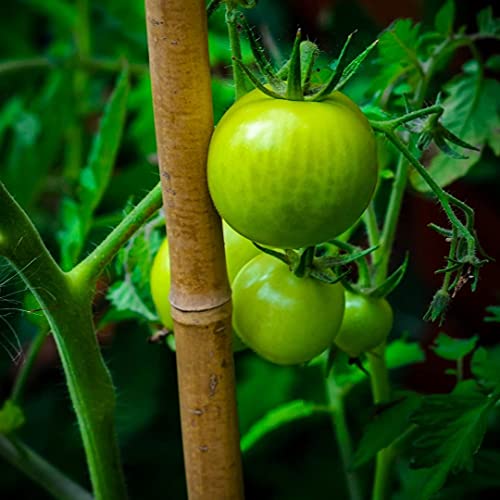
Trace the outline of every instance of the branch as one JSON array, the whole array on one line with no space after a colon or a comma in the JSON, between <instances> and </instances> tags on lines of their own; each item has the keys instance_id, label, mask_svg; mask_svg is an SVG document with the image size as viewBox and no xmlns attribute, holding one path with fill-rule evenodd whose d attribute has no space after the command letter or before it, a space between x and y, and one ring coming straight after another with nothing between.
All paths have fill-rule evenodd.
<instances>
[{"instance_id":1,"label":"branch","mask_svg":"<svg viewBox=\"0 0 500 500\"><path fill-rule=\"evenodd\" d=\"M123 500L126 496L118 449L114 420L115 410L115 394L110 375L101 356L92 321L91 304L95 288L85 282L78 282L62 271L50 254L42 241L38 232L27 215L10 194L4 185L0 182L0 253L7 257L38 301L48 320L59 351L70 395L80 428L95 497L99 500Z\"/></svg>"}]
</instances>

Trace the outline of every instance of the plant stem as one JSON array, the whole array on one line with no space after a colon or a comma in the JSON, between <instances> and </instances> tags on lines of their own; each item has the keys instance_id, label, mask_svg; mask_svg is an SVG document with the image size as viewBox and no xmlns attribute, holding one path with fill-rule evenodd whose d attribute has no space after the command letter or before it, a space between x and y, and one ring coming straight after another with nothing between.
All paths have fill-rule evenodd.
<instances>
[{"instance_id":1,"label":"plant stem","mask_svg":"<svg viewBox=\"0 0 500 500\"><path fill-rule=\"evenodd\" d=\"M4 75L12 72L36 69L48 69L64 67L68 61L69 66L74 65L76 68L89 71L100 71L114 73L121 72L126 65L131 74L141 75L146 74L149 70L147 64L134 63L130 63L126 60L85 57L67 60L63 59L57 60L46 57L37 57L39 58L13 60L0 62L0 75Z\"/></svg>"},{"instance_id":2,"label":"plant stem","mask_svg":"<svg viewBox=\"0 0 500 500\"><path fill-rule=\"evenodd\" d=\"M92 253L91 253L70 272L72 276L79 276L78 280L83 280L90 283L94 281L123 245L147 220L151 215L161 207L162 199L161 185L159 183L148 193L130 213L126 215L122 221L107 236Z\"/></svg>"},{"instance_id":3,"label":"plant stem","mask_svg":"<svg viewBox=\"0 0 500 500\"><path fill-rule=\"evenodd\" d=\"M226 11L225 18L228 31L230 46L232 57L232 62L233 78L235 86L235 100L237 100L248 92L246 76L237 61L241 61L242 57L240 39L236 17L237 11L228 2L226 5Z\"/></svg>"},{"instance_id":4,"label":"plant stem","mask_svg":"<svg viewBox=\"0 0 500 500\"><path fill-rule=\"evenodd\" d=\"M396 170L395 177L389 201L384 224L379 242L380 247L374 251L375 271L375 284L382 283L387 276L390 257L395 237L398 222L408 177L408 164L404 158L400 156Z\"/></svg>"},{"instance_id":5,"label":"plant stem","mask_svg":"<svg viewBox=\"0 0 500 500\"><path fill-rule=\"evenodd\" d=\"M344 401L343 403L344 393L336 384L333 375L325 377L326 394L328 405L331 409L332 422L344 470L350 500L362 500L363 498L358 476L355 472L349 470L352 459L352 444L345 416Z\"/></svg>"},{"instance_id":6,"label":"plant stem","mask_svg":"<svg viewBox=\"0 0 500 500\"><path fill-rule=\"evenodd\" d=\"M92 285L74 280L72 276L63 272L54 260L43 243L38 232L27 215L12 197L4 185L0 182L0 255L4 255L18 272L43 309L58 347L70 395L80 428L95 497L99 500L121 500L127 497L121 467L114 423L115 407L115 394L110 375L101 356L92 321L91 303L94 291Z\"/></svg>"},{"instance_id":7,"label":"plant stem","mask_svg":"<svg viewBox=\"0 0 500 500\"><path fill-rule=\"evenodd\" d=\"M372 353L367 353L370 369L370 377L374 402L378 404L386 402L390 400L390 384L388 371L384 356L385 350L385 345ZM372 492L372 500L386 500L388 497L388 485L393 456L392 449L389 447L378 452L376 458L376 464L374 484Z\"/></svg>"},{"instance_id":8,"label":"plant stem","mask_svg":"<svg viewBox=\"0 0 500 500\"><path fill-rule=\"evenodd\" d=\"M70 479L49 463L27 446L18 440L4 435L0 435L0 455L9 463L20 470L43 488L53 497L59 500L92 500L92 495Z\"/></svg>"},{"instance_id":9,"label":"plant stem","mask_svg":"<svg viewBox=\"0 0 500 500\"><path fill-rule=\"evenodd\" d=\"M380 241L380 230L377 223L376 216L375 207L373 201L372 201L363 215L363 219L367 229L368 237L370 246L375 246L379 245Z\"/></svg>"},{"instance_id":10,"label":"plant stem","mask_svg":"<svg viewBox=\"0 0 500 500\"><path fill-rule=\"evenodd\" d=\"M40 327L28 350L24 361L17 375L12 391L10 399L19 404L23 394L29 375L40 350L44 343L49 331L48 325Z\"/></svg>"}]
</instances>

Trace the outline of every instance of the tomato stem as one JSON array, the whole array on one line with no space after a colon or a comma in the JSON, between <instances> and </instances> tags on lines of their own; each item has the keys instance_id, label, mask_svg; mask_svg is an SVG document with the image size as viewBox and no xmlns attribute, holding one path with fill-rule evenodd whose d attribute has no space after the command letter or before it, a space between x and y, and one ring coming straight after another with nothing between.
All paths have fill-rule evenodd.
<instances>
[{"instance_id":1,"label":"tomato stem","mask_svg":"<svg viewBox=\"0 0 500 500\"><path fill-rule=\"evenodd\" d=\"M125 216L122 220L94 250L71 271L73 276L79 276L79 280L83 282L94 282L106 266L112 259L123 245L149 218L149 217L161 207L162 202L161 186L159 182L138 204L132 211Z\"/></svg>"},{"instance_id":2,"label":"tomato stem","mask_svg":"<svg viewBox=\"0 0 500 500\"><path fill-rule=\"evenodd\" d=\"M0 182L0 235L0 251L11 263L38 301L47 318L60 355L70 395L78 421L85 451L95 498L101 500L123 500L127 496L122 472L114 422L115 408L115 394L111 378L100 352L92 320L92 302L94 287L87 282L75 280L71 273L64 273L55 261L42 241L38 232L27 215L7 190L4 184ZM36 264L36 272L32 271Z\"/></svg>"},{"instance_id":3,"label":"tomato stem","mask_svg":"<svg viewBox=\"0 0 500 500\"><path fill-rule=\"evenodd\" d=\"M236 17L237 11L228 3L226 3L226 8L225 19L228 31L231 52L232 54L232 62L233 78L235 86L235 99L237 100L248 92L247 80L245 74L238 62L242 59L241 47L238 26Z\"/></svg>"},{"instance_id":4,"label":"tomato stem","mask_svg":"<svg viewBox=\"0 0 500 500\"><path fill-rule=\"evenodd\" d=\"M350 500L360 500L364 499L357 473L350 469L353 455L352 448L352 442L346 420L344 402L344 392L335 382L334 376L331 372L325 379L326 394L329 407L332 409L332 423L338 446L349 493Z\"/></svg>"}]
</instances>

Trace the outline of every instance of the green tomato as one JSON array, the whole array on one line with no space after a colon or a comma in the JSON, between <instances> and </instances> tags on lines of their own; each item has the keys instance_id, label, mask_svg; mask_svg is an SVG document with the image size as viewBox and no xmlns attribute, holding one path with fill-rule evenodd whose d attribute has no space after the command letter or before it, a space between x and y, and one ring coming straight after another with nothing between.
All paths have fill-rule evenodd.
<instances>
[{"instance_id":1,"label":"green tomato","mask_svg":"<svg viewBox=\"0 0 500 500\"><path fill-rule=\"evenodd\" d=\"M375 299L360 294L356 294L346 291L345 296L346 300L344 318L340 327L340 331L335 340L335 344L348 354L352 358L359 357L360 354L374 349L385 342L393 324L393 312L389 303L384 299Z\"/></svg>"},{"instance_id":2,"label":"green tomato","mask_svg":"<svg viewBox=\"0 0 500 500\"><path fill-rule=\"evenodd\" d=\"M332 344L341 324L344 307L344 288L339 284L330 285L309 277L299 278L289 271L288 267L277 259L266 254L260 254L245 265L238 274L233 284L233 327L244 343L265 359L278 364L286 365L303 363L318 355Z\"/></svg>"},{"instance_id":3,"label":"green tomato","mask_svg":"<svg viewBox=\"0 0 500 500\"><path fill-rule=\"evenodd\" d=\"M153 301L161 321L166 328L173 330L174 326L169 299L171 274L170 270L169 249L168 241L166 238L162 243L152 265L150 277L150 284ZM239 271L247 262L260 253L253 243L240 235L224 223L223 228L226 258L226 264L229 282L231 283ZM242 350L246 347L236 335L233 335L233 350L237 351Z\"/></svg>"},{"instance_id":4,"label":"green tomato","mask_svg":"<svg viewBox=\"0 0 500 500\"><path fill-rule=\"evenodd\" d=\"M359 218L371 199L378 177L375 138L368 121L355 103L339 92L335 92L322 102L291 101L270 98L258 90L254 90L236 102L221 119L211 139L208 160L208 182L211 195L217 209L226 222L250 240L278 248L299 248L327 241L343 232Z\"/></svg>"}]
</instances>

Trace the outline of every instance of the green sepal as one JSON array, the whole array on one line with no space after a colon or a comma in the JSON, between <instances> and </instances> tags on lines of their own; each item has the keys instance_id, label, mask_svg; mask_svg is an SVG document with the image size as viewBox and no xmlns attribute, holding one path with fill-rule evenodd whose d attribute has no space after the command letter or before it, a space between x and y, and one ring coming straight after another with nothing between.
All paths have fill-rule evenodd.
<instances>
[{"instance_id":1,"label":"green sepal","mask_svg":"<svg viewBox=\"0 0 500 500\"><path fill-rule=\"evenodd\" d=\"M288 266L291 264L291 260L287 254L262 246L256 242L252 242L254 246L255 246L261 251L280 260Z\"/></svg>"},{"instance_id":2,"label":"green sepal","mask_svg":"<svg viewBox=\"0 0 500 500\"><path fill-rule=\"evenodd\" d=\"M301 76L301 80L302 90L305 95L310 87L310 81L314 65L319 55L319 50L318 46L309 40L305 40L300 43L300 54Z\"/></svg>"},{"instance_id":3,"label":"green sepal","mask_svg":"<svg viewBox=\"0 0 500 500\"><path fill-rule=\"evenodd\" d=\"M303 90L301 84L301 56L300 52L301 30L299 27L296 34L289 62L288 75L286 93L286 98L289 100L300 101L304 100Z\"/></svg>"},{"instance_id":4,"label":"green sepal","mask_svg":"<svg viewBox=\"0 0 500 500\"><path fill-rule=\"evenodd\" d=\"M345 68L339 81L334 90L338 90L344 86L355 74L359 68L366 58L377 45L380 40L376 40L360 54Z\"/></svg>"},{"instance_id":5,"label":"green sepal","mask_svg":"<svg viewBox=\"0 0 500 500\"><path fill-rule=\"evenodd\" d=\"M315 101L319 101L325 98L332 93L336 86L338 84L347 65L347 50L353 35L356 33L354 32L349 34L342 48L335 68L326 84L321 88L321 90L312 96L311 96L310 100Z\"/></svg>"},{"instance_id":6,"label":"green sepal","mask_svg":"<svg viewBox=\"0 0 500 500\"><path fill-rule=\"evenodd\" d=\"M269 96L276 99L286 99L286 97L268 88L254 75L252 71L248 69L246 65L240 60L237 58L233 57L233 59L246 75L254 86L260 90L260 91Z\"/></svg>"},{"instance_id":7,"label":"green sepal","mask_svg":"<svg viewBox=\"0 0 500 500\"><path fill-rule=\"evenodd\" d=\"M440 318L439 326L443 323L447 308L451 300L451 298L448 292L442 289L439 289L434 296L430 305L423 318L424 320L433 322Z\"/></svg>"},{"instance_id":8,"label":"green sepal","mask_svg":"<svg viewBox=\"0 0 500 500\"><path fill-rule=\"evenodd\" d=\"M387 296L399 285L405 274L407 269L409 260L409 256L408 251L402 264L380 285L370 291L367 295L374 298L383 298Z\"/></svg>"}]
</instances>

